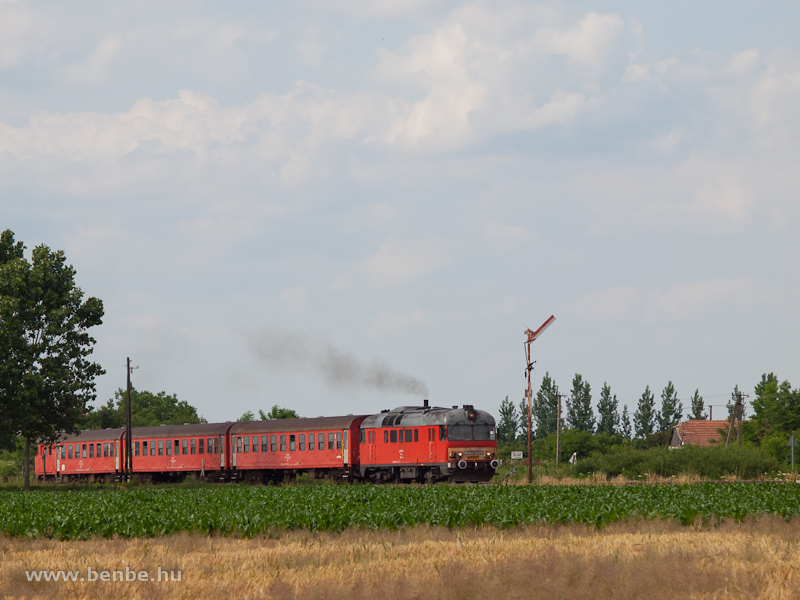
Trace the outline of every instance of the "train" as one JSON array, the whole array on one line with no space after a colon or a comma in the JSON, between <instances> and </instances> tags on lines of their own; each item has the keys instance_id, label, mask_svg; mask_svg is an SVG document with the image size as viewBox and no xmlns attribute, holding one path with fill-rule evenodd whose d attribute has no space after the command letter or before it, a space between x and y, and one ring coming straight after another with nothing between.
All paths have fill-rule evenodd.
<instances>
[{"instance_id":1,"label":"train","mask_svg":"<svg viewBox=\"0 0 800 600\"><path fill-rule=\"evenodd\" d=\"M431 407L426 399L422 406L404 406L374 414L256 421L132 427L132 475L147 483L182 481L187 478L218 482L238 481L259 484L289 480L303 474L315 479L329 479L341 482L407 483L462 482L485 482L491 480L498 466L495 420L491 415L472 406ZM38 482L108 482L125 480L126 428L110 428L102 430L86 430L74 435L63 435L56 444L38 444L34 472Z\"/></svg>"}]
</instances>

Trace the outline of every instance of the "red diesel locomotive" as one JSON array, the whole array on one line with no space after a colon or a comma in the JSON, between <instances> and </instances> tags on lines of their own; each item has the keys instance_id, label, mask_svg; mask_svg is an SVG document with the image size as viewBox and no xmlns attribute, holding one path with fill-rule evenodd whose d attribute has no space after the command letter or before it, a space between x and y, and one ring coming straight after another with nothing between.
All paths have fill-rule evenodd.
<instances>
[{"instance_id":1,"label":"red diesel locomotive","mask_svg":"<svg viewBox=\"0 0 800 600\"><path fill-rule=\"evenodd\" d=\"M408 482L449 481L468 482L489 481L498 465L495 426L492 416L469 405L451 408L429 407L426 400L423 407L403 407L373 415L310 418L133 428L133 471L143 482L176 481L188 476L211 481L244 481L255 483L278 482L305 472L314 478L329 478L339 481ZM75 435L67 435L56 445L38 447L35 473L38 481L117 481L124 477L125 428L88 430Z\"/></svg>"}]
</instances>

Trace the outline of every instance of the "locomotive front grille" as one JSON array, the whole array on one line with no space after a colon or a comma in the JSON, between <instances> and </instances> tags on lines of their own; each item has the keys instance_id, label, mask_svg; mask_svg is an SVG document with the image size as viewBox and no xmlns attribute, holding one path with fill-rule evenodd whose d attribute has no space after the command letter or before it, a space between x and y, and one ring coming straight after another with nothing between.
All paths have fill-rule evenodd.
<instances>
[{"instance_id":1,"label":"locomotive front grille","mask_svg":"<svg viewBox=\"0 0 800 600\"><path fill-rule=\"evenodd\" d=\"M480 448L450 448L448 452L448 459L454 461L464 460L469 461L488 461L496 458L496 452L494 449Z\"/></svg>"}]
</instances>

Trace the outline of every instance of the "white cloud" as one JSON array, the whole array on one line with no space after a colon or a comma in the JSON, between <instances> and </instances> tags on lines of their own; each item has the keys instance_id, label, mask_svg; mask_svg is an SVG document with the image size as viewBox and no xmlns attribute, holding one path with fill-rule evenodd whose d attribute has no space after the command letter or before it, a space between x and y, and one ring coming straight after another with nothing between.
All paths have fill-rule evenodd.
<instances>
[{"instance_id":1,"label":"white cloud","mask_svg":"<svg viewBox=\"0 0 800 600\"><path fill-rule=\"evenodd\" d=\"M78 83L96 83L106 79L113 60L119 53L122 45L122 41L119 35L112 35L103 40L90 52L85 61L81 64L71 65L65 69L65 77Z\"/></svg>"},{"instance_id":2,"label":"white cloud","mask_svg":"<svg viewBox=\"0 0 800 600\"><path fill-rule=\"evenodd\" d=\"M517 248L517 247L530 241L533 237L529 229L521 226L513 225L508 225L496 222L490 222L485 225L483 231L485 239L491 248L495 251L502 254L508 254Z\"/></svg>"},{"instance_id":3,"label":"white cloud","mask_svg":"<svg viewBox=\"0 0 800 600\"><path fill-rule=\"evenodd\" d=\"M646 323L673 324L735 312L751 305L755 297L754 284L748 278L714 278L707 281L688 283L679 282L673 284L667 289L650 289L634 284L620 285L590 293L574 303L572 310L580 317L598 326L607 321L624 321Z\"/></svg>"},{"instance_id":4,"label":"white cloud","mask_svg":"<svg viewBox=\"0 0 800 600\"><path fill-rule=\"evenodd\" d=\"M438 240L404 240L390 239L383 244L377 252L362 262L362 269L377 285L402 285L425 277L450 264L450 253L444 243Z\"/></svg>"}]
</instances>

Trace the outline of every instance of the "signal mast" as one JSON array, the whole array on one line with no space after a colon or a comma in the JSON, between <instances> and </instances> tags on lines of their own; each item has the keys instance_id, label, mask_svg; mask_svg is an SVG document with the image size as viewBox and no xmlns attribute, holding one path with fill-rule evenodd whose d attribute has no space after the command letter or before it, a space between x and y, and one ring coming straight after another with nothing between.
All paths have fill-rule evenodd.
<instances>
[{"instance_id":1,"label":"signal mast","mask_svg":"<svg viewBox=\"0 0 800 600\"><path fill-rule=\"evenodd\" d=\"M544 331L548 327L556 320L552 314L535 332L527 328L524 333L527 337L525 344L527 385L526 396L528 401L527 406L528 417L527 440L528 468L528 483L532 485L532 455L531 457L532 443L531 435L532 429L532 396L531 373L534 368L535 361L531 362L531 354L530 349L531 343L539 337Z\"/></svg>"}]
</instances>

